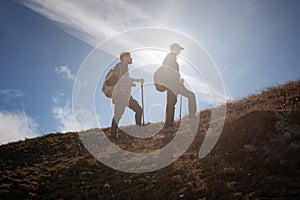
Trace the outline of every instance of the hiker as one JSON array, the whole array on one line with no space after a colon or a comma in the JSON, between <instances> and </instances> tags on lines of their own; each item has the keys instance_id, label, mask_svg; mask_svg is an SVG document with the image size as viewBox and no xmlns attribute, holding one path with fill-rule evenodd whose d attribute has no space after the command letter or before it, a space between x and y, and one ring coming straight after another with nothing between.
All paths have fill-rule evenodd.
<instances>
[{"instance_id":1,"label":"hiker","mask_svg":"<svg viewBox=\"0 0 300 200\"><path fill-rule=\"evenodd\" d=\"M192 118L196 117L195 116L196 110L196 103L195 94L184 86L184 80L180 79L179 66L177 60L177 56L184 48L179 45L180 44L174 43L170 46L170 48L171 52L167 55L163 62L162 66L166 68L165 69L164 73L166 74L163 81L166 88L167 94L166 117L166 119L164 127L166 131L173 130L174 122L174 118L175 106L177 102L177 95L180 94L188 98L189 117Z\"/></svg>"},{"instance_id":2,"label":"hiker","mask_svg":"<svg viewBox=\"0 0 300 200\"><path fill-rule=\"evenodd\" d=\"M135 112L135 121L136 125L141 126L141 120L143 112L141 107L137 101L131 95L131 87L135 86L133 82L139 82L144 83L144 78L136 79L130 77L128 71L128 65L132 63L132 58L130 52L124 52L120 54L120 61L122 62L117 63L114 69L114 75L116 75L118 81L113 90L112 95L112 101L114 105L114 116L112 120L111 129L111 136L116 139L118 128L118 124L124 112L126 106Z\"/></svg>"}]
</instances>

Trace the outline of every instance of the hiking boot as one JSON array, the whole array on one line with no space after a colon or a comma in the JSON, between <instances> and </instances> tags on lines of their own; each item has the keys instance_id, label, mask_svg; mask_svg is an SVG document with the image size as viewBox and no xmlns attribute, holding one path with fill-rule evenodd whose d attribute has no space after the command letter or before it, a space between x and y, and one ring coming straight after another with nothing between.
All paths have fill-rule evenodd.
<instances>
[{"instance_id":1,"label":"hiking boot","mask_svg":"<svg viewBox=\"0 0 300 200\"><path fill-rule=\"evenodd\" d=\"M116 140L117 139L116 134L112 134L110 138L113 140Z\"/></svg>"},{"instance_id":2,"label":"hiking boot","mask_svg":"<svg viewBox=\"0 0 300 200\"><path fill-rule=\"evenodd\" d=\"M172 126L168 126L163 128L163 132L168 133L172 133L177 131L178 129L179 128L175 128L174 125Z\"/></svg>"},{"instance_id":3,"label":"hiking boot","mask_svg":"<svg viewBox=\"0 0 300 200\"><path fill-rule=\"evenodd\" d=\"M167 127L166 126L163 130L163 131L169 133L167 132L172 132L174 128L171 126Z\"/></svg>"},{"instance_id":4,"label":"hiking boot","mask_svg":"<svg viewBox=\"0 0 300 200\"><path fill-rule=\"evenodd\" d=\"M119 138L119 136L116 132L115 134L111 134L110 136L110 140L113 142L116 142Z\"/></svg>"}]
</instances>

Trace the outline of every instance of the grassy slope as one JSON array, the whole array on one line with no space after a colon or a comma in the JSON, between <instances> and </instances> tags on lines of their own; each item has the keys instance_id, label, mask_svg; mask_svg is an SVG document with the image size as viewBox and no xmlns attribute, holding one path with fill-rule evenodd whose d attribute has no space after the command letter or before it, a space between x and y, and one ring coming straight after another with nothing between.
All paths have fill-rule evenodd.
<instances>
[{"instance_id":1,"label":"grassy slope","mask_svg":"<svg viewBox=\"0 0 300 200\"><path fill-rule=\"evenodd\" d=\"M140 174L130 174L114 170L100 163L87 152L76 133L54 134L0 146L0 198L24 199L29 198L58 199L86 198L111 199L251 199L255 197L300 198L300 128L300 81L294 81L286 84L271 88L243 99L228 103L226 121L221 137L211 153L203 159L198 159L197 154L207 128L210 117L210 110L202 111L199 130L195 140L188 151L170 166L155 172ZM122 137L121 145L125 148L130 148L132 138ZM250 152L243 148L246 143L256 146L256 151ZM159 148L155 143L148 146L149 150ZM285 139L283 135L289 131L291 138ZM140 141L133 140L134 144L138 146ZM163 144L169 141L162 139Z\"/></svg>"}]
</instances>

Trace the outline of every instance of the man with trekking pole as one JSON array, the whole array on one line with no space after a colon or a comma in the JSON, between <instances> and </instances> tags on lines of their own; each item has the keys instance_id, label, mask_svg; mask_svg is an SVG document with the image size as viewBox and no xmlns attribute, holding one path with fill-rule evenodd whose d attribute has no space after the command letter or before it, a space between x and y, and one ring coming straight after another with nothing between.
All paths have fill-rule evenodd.
<instances>
[{"instance_id":1,"label":"man with trekking pole","mask_svg":"<svg viewBox=\"0 0 300 200\"><path fill-rule=\"evenodd\" d=\"M164 129L168 132L173 131L174 127L174 120L175 106L177 102L177 95L179 94L181 95L180 100L181 100L180 105L180 117L181 119L182 96L188 97L189 118L194 118L196 111L196 101L195 94L184 86L184 80L180 79L179 66L177 59L178 54L185 48L181 47L178 43L173 43L170 47L171 52L167 55L163 62L162 66L165 68L163 81L166 88L167 94L166 117Z\"/></svg>"},{"instance_id":2,"label":"man with trekking pole","mask_svg":"<svg viewBox=\"0 0 300 200\"><path fill-rule=\"evenodd\" d=\"M135 121L136 125L141 126L141 122L143 114L143 109L135 99L131 95L131 87L135 86L134 82L140 82L143 86L144 78L136 79L130 77L128 71L128 65L132 63L132 58L130 52L124 52L120 54L120 62L115 66L113 74L116 76L117 82L112 93L112 101L114 105L114 116L112 120L111 129L111 136L115 139L117 135L118 131L118 124L125 110L126 106L135 112ZM143 87L142 92L143 94Z\"/></svg>"}]
</instances>

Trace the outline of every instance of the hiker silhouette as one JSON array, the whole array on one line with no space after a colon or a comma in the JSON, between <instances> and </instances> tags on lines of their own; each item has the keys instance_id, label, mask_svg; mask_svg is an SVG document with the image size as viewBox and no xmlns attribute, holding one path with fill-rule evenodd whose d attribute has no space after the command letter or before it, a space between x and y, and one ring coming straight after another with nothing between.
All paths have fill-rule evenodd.
<instances>
[{"instance_id":1,"label":"hiker silhouette","mask_svg":"<svg viewBox=\"0 0 300 200\"><path fill-rule=\"evenodd\" d=\"M124 52L120 54L120 62L116 64L114 68L113 73L117 80L118 80L116 84L112 93L112 101L114 105L114 116L112 120L111 129L111 134L112 138L116 138L118 131L118 124L123 114L126 107L128 107L135 112L135 121L136 125L141 126L141 121L143 112L142 108L139 104L136 99L131 96L131 86L135 86L134 82L139 82L144 83L144 78L136 79L130 77L128 71L128 65L132 63L132 58L130 52Z\"/></svg>"},{"instance_id":2,"label":"hiker silhouette","mask_svg":"<svg viewBox=\"0 0 300 200\"><path fill-rule=\"evenodd\" d=\"M172 43L170 47L171 52L166 56L162 64L165 69L163 73L164 73L163 84L165 86L167 94L166 116L165 127L164 125L165 130L170 131L174 128L174 120L175 106L177 102L177 98L178 94L188 98L189 117L194 119L196 111L196 101L195 94L184 86L184 80L180 78L179 67L177 60L178 53L185 49L176 43Z\"/></svg>"}]
</instances>

